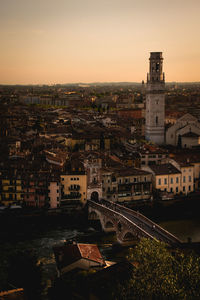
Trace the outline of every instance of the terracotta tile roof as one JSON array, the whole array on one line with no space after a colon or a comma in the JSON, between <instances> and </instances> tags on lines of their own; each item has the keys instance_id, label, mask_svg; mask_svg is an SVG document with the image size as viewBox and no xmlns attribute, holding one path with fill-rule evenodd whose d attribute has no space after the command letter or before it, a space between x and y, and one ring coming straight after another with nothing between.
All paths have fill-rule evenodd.
<instances>
[{"instance_id":1,"label":"terracotta tile roof","mask_svg":"<svg viewBox=\"0 0 200 300\"><path fill-rule=\"evenodd\" d=\"M132 168L122 168L115 173L118 173L118 176L131 176L146 175L151 174L148 172L140 169Z\"/></svg>"},{"instance_id":2,"label":"terracotta tile roof","mask_svg":"<svg viewBox=\"0 0 200 300\"><path fill-rule=\"evenodd\" d=\"M52 247L55 255L56 262L59 269L63 268L81 259L82 258L90 260L98 263L101 265L105 265L105 262L96 244L66 244L65 245Z\"/></svg>"},{"instance_id":3,"label":"terracotta tile roof","mask_svg":"<svg viewBox=\"0 0 200 300\"><path fill-rule=\"evenodd\" d=\"M163 164L159 165L151 165L150 167L155 174L158 175L173 174L177 174L181 173L180 171L171 164Z\"/></svg>"},{"instance_id":4,"label":"terracotta tile roof","mask_svg":"<svg viewBox=\"0 0 200 300\"><path fill-rule=\"evenodd\" d=\"M81 254L81 257L84 258L94 261L95 261L101 264L105 264L105 262L97 246L98 245L92 244L77 244L78 247Z\"/></svg>"}]
</instances>

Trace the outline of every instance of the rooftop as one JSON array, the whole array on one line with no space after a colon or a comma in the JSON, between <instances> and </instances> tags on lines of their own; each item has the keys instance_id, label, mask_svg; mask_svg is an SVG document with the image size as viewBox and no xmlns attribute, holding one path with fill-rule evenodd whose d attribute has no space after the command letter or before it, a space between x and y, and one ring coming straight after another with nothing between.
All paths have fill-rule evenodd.
<instances>
[{"instance_id":1,"label":"rooftop","mask_svg":"<svg viewBox=\"0 0 200 300\"><path fill-rule=\"evenodd\" d=\"M61 246L57 246L53 247L53 249L55 256L56 262L59 269L63 268L81 259L82 258L96 262L100 264L101 265L105 265L105 262L96 244L85 244L73 243L71 244L65 244Z\"/></svg>"},{"instance_id":2,"label":"rooftop","mask_svg":"<svg viewBox=\"0 0 200 300\"><path fill-rule=\"evenodd\" d=\"M150 167L155 174L158 175L173 174L177 174L181 173L180 171L171 164L163 164L159 165L151 165Z\"/></svg>"}]
</instances>

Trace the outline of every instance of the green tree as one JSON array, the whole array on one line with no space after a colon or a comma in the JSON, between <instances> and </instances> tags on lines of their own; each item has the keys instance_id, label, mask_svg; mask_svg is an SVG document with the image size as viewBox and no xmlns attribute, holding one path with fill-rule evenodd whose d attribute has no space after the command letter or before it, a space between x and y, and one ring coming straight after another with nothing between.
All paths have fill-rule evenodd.
<instances>
[{"instance_id":1,"label":"green tree","mask_svg":"<svg viewBox=\"0 0 200 300\"><path fill-rule=\"evenodd\" d=\"M194 254L192 253L178 253L177 257L176 258L176 263L174 267L174 270L177 276L177 283L179 290L180 294L182 294L183 298L191 299L195 299L200 298L200 258Z\"/></svg>"},{"instance_id":2,"label":"green tree","mask_svg":"<svg viewBox=\"0 0 200 300\"><path fill-rule=\"evenodd\" d=\"M176 279L172 270L173 266L174 258L166 248L165 243L157 242L152 240L144 239L138 245L132 252L131 250L128 258L136 264L135 272L133 273L133 277L129 285L133 287L133 296L138 297L146 297L150 298L155 297L169 297L173 295L177 295L176 283Z\"/></svg>"},{"instance_id":3,"label":"green tree","mask_svg":"<svg viewBox=\"0 0 200 300\"><path fill-rule=\"evenodd\" d=\"M192 299L200 297L200 259L193 254L185 254L178 249L173 255L164 243L152 240L142 239L135 249L130 249L129 254L127 258L134 263L135 267L132 278L129 283L125 298L122 299Z\"/></svg>"}]
</instances>

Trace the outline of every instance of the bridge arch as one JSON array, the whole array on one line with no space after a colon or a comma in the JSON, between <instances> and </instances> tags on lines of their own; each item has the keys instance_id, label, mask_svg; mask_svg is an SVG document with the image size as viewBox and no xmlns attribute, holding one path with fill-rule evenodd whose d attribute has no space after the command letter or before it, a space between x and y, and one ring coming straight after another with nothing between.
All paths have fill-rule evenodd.
<instances>
[{"instance_id":1,"label":"bridge arch","mask_svg":"<svg viewBox=\"0 0 200 300\"><path fill-rule=\"evenodd\" d=\"M91 220L98 220L99 218L99 214L95 211L94 210L92 211L88 214L88 218Z\"/></svg>"},{"instance_id":2,"label":"bridge arch","mask_svg":"<svg viewBox=\"0 0 200 300\"><path fill-rule=\"evenodd\" d=\"M110 220L106 222L105 227L106 228L114 228L114 225Z\"/></svg>"},{"instance_id":3,"label":"bridge arch","mask_svg":"<svg viewBox=\"0 0 200 300\"><path fill-rule=\"evenodd\" d=\"M126 232L124 236L123 237L123 241L131 241L136 239L137 237L130 232Z\"/></svg>"},{"instance_id":4,"label":"bridge arch","mask_svg":"<svg viewBox=\"0 0 200 300\"><path fill-rule=\"evenodd\" d=\"M121 232L122 230L122 224L119 222L117 225L118 231Z\"/></svg>"},{"instance_id":5,"label":"bridge arch","mask_svg":"<svg viewBox=\"0 0 200 300\"><path fill-rule=\"evenodd\" d=\"M153 239L160 240L168 244L177 246L181 245L181 241L170 233L158 225L157 225L147 218L141 214L135 211L117 204L114 204L108 201L102 199L98 204L97 202L88 200L89 206L88 215L90 219L99 219L103 230L107 232L115 231L117 236L117 241L122 244L127 245L135 244L137 240L143 237Z\"/></svg>"}]
</instances>

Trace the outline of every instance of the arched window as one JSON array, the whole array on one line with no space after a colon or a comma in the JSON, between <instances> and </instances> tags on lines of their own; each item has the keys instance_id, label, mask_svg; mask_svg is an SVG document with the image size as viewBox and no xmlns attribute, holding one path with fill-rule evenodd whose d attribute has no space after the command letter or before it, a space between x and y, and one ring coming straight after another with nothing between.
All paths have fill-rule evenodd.
<instances>
[{"instance_id":1,"label":"arched window","mask_svg":"<svg viewBox=\"0 0 200 300\"><path fill-rule=\"evenodd\" d=\"M157 115L155 120L156 122L156 126L158 123L158 116Z\"/></svg>"}]
</instances>

